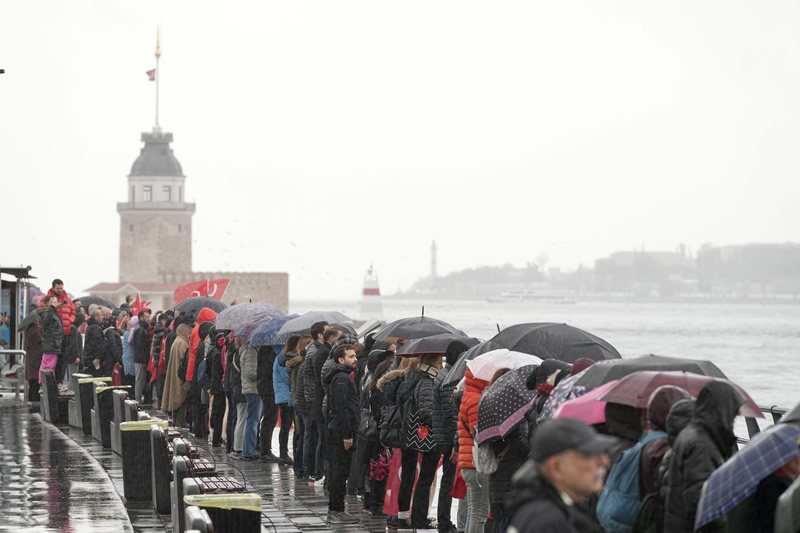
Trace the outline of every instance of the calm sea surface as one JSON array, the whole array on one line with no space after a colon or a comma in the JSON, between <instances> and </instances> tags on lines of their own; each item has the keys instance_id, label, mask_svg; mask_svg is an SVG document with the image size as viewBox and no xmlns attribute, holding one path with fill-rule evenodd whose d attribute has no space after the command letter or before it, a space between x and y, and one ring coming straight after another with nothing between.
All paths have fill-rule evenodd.
<instances>
[{"instance_id":1,"label":"calm sea surface","mask_svg":"<svg viewBox=\"0 0 800 533\"><path fill-rule=\"evenodd\" d=\"M572 304L538 303L490 303L482 301L431 301L383 299L384 317L387 321L419 315L424 304L426 315L447 321L471 335L483 339L491 338L501 328L524 322L564 322L591 332L607 340L626 358L648 353L711 360L731 379L746 389L758 404L767 406L774 405L790 408L800 401L800 305L784 304L680 303L582 302ZM311 310L338 310L349 316L362 318L359 302L324 302L292 301L291 312L302 313Z\"/></svg>"}]
</instances>

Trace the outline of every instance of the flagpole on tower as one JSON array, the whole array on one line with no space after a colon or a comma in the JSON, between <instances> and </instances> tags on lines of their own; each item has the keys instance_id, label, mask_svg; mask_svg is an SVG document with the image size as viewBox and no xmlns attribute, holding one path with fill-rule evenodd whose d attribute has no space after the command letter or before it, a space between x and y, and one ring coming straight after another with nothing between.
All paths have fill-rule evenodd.
<instances>
[{"instance_id":1,"label":"flagpole on tower","mask_svg":"<svg viewBox=\"0 0 800 533\"><path fill-rule=\"evenodd\" d=\"M157 27L157 40L155 53L156 61L156 70L155 74L156 88L156 106L155 125L156 129L160 129L159 122L159 84L160 76L159 61L161 53L160 48L160 27Z\"/></svg>"}]
</instances>

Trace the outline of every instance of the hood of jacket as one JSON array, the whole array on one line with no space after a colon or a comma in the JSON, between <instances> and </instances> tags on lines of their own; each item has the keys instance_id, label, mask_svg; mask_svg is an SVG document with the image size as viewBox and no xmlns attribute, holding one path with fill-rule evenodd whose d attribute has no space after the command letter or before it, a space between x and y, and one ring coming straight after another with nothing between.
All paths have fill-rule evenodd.
<instances>
[{"instance_id":1,"label":"hood of jacket","mask_svg":"<svg viewBox=\"0 0 800 533\"><path fill-rule=\"evenodd\" d=\"M665 426L670 447L674 446L674 442L680 432L690 423L694 413L695 401L690 399L680 400L673 404L668 413Z\"/></svg>"},{"instance_id":2,"label":"hood of jacket","mask_svg":"<svg viewBox=\"0 0 800 533\"><path fill-rule=\"evenodd\" d=\"M199 339L202 341L207 337L214 326L213 322L208 321L204 321L199 325L198 330Z\"/></svg>"},{"instance_id":3,"label":"hood of jacket","mask_svg":"<svg viewBox=\"0 0 800 533\"><path fill-rule=\"evenodd\" d=\"M711 381L704 386L698 395L692 420L704 426L709 432L721 451L728 451L737 440L733 431L733 424L740 407L746 402L740 393L728 383L720 381Z\"/></svg>"},{"instance_id":4,"label":"hood of jacket","mask_svg":"<svg viewBox=\"0 0 800 533\"><path fill-rule=\"evenodd\" d=\"M217 313L209 308L204 307L198 314L197 321L198 323L209 322L213 321L217 317Z\"/></svg>"},{"instance_id":5,"label":"hood of jacket","mask_svg":"<svg viewBox=\"0 0 800 533\"><path fill-rule=\"evenodd\" d=\"M354 368L335 363L328 371L324 376L322 381L324 386L329 386L336 375L340 373L345 373L349 376L356 369Z\"/></svg>"},{"instance_id":6,"label":"hood of jacket","mask_svg":"<svg viewBox=\"0 0 800 533\"><path fill-rule=\"evenodd\" d=\"M182 323L178 325L176 332L177 336L182 338L186 341L188 341L192 328L186 323Z\"/></svg>"},{"instance_id":7,"label":"hood of jacket","mask_svg":"<svg viewBox=\"0 0 800 533\"><path fill-rule=\"evenodd\" d=\"M667 416L671 408L677 401L691 398L688 392L681 388L673 385L664 385L655 390L648 401L647 412L648 421L652 430L659 430L664 431L666 427L666 422Z\"/></svg>"},{"instance_id":8,"label":"hood of jacket","mask_svg":"<svg viewBox=\"0 0 800 533\"><path fill-rule=\"evenodd\" d=\"M390 382L395 380L402 379L405 375L408 369L396 369L385 373L378 381L376 385L379 390L383 391L386 384Z\"/></svg>"},{"instance_id":9,"label":"hood of jacket","mask_svg":"<svg viewBox=\"0 0 800 533\"><path fill-rule=\"evenodd\" d=\"M474 377L470 369L468 368L465 375L465 394L470 393L476 393L479 395L489 386L489 382L484 380L474 378Z\"/></svg>"}]
</instances>

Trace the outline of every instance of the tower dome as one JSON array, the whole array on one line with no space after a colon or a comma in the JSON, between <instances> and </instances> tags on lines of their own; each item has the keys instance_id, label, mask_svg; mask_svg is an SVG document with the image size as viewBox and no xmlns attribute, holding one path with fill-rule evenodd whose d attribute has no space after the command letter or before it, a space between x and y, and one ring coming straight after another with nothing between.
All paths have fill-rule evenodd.
<instances>
[{"instance_id":1,"label":"tower dome","mask_svg":"<svg viewBox=\"0 0 800 533\"><path fill-rule=\"evenodd\" d=\"M183 177L182 168L170 147L173 137L172 133L164 133L157 127L150 133L142 133L141 139L145 144L131 168L130 177L141 176L167 176Z\"/></svg>"}]
</instances>

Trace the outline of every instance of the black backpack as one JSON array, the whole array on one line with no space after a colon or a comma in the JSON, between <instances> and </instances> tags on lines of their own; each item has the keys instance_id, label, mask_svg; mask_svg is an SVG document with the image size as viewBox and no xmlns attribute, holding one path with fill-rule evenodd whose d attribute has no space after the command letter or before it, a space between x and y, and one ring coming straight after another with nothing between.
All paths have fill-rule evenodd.
<instances>
[{"instance_id":1,"label":"black backpack","mask_svg":"<svg viewBox=\"0 0 800 533\"><path fill-rule=\"evenodd\" d=\"M640 507L632 529L632 533L663 533L664 529L664 507L658 490L645 496Z\"/></svg>"},{"instance_id":2,"label":"black backpack","mask_svg":"<svg viewBox=\"0 0 800 533\"><path fill-rule=\"evenodd\" d=\"M405 444L405 433L403 429L406 409L404 404L394 404L392 405L387 405L381 408L381 421L378 427L378 434L379 440L382 446L390 448L402 448Z\"/></svg>"}]
</instances>

